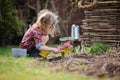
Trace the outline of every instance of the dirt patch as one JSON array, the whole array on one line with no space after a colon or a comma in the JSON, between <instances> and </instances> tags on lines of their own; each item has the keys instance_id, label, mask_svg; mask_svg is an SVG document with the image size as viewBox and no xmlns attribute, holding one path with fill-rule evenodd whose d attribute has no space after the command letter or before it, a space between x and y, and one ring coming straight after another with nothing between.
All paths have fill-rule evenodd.
<instances>
[{"instance_id":1,"label":"dirt patch","mask_svg":"<svg viewBox=\"0 0 120 80\"><path fill-rule=\"evenodd\" d=\"M55 71L59 71L63 70L68 72L72 72L76 71L80 73L81 74L85 74L89 76L105 77L113 77L119 75L120 75L120 52L113 52L109 53L104 54L106 55L101 55L97 56L99 55L82 54L81 53L69 56L70 57L63 58L59 56L59 57L52 58L48 59L51 64L50 63L51 68L57 70Z\"/></svg>"}]
</instances>

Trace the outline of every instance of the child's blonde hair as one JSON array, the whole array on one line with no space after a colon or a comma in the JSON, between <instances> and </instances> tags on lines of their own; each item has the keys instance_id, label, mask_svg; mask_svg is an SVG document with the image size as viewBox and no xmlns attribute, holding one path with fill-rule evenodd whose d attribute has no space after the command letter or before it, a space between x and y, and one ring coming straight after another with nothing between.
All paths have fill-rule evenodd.
<instances>
[{"instance_id":1,"label":"child's blonde hair","mask_svg":"<svg viewBox=\"0 0 120 80\"><path fill-rule=\"evenodd\" d=\"M52 12L46 9L42 10L38 13L38 15L37 22L35 23L41 23L41 26L39 26L46 34L47 32L47 26L50 25L51 25L52 29L50 34L53 36L55 31L55 27L58 21L58 16Z\"/></svg>"}]
</instances>

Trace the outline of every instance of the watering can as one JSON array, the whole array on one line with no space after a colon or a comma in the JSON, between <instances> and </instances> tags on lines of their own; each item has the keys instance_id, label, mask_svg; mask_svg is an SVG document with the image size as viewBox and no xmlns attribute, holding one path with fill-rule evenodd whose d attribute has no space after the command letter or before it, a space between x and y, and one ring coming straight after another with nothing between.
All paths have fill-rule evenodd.
<instances>
[{"instance_id":1,"label":"watering can","mask_svg":"<svg viewBox=\"0 0 120 80\"><path fill-rule=\"evenodd\" d=\"M74 24L73 24L71 28L71 38L74 40L78 40L79 38L79 26Z\"/></svg>"}]
</instances>

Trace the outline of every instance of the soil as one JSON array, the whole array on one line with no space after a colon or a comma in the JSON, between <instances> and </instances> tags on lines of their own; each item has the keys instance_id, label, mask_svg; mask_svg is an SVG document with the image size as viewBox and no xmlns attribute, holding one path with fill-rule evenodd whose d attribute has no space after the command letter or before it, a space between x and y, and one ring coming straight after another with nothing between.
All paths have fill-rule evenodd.
<instances>
[{"instance_id":1,"label":"soil","mask_svg":"<svg viewBox=\"0 0 120 80\"><path fill-rule=\"evenodd\" d=\"M112 51L114 52L110 52L103 55L92 55L88 53L82 53L71 55L68 57L62 58L64 57L59 56L57 57L49 58L48 60L50 64L49 67L50 65L51 69L53 69L57 71L59 71L63 70L69 72L75 72L75 71L81 74L85 74L89 76L102 77L113 77L117 76L119 77L118 80L120 80L120 76L119 78L120 74L120 51Z\"/></svg>"}]
</instances>

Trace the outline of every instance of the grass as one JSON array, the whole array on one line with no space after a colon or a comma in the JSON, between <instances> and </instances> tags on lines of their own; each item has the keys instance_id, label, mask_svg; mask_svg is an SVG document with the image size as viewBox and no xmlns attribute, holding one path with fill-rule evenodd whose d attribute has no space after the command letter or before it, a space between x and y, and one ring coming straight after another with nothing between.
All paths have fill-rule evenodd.
<instances>
[{"instance_id":1,"label":"grass","mask_svg":"<svg viewBox=\"0 0 120 80\"><path fill-rule=\"evenodd\" d=\"M100 79L88 77L84 75L80 75L80 74L73 72L75 73L67 73L63 71L56 72L51 70L50 69L48 65L47 66L48 62L46 61L36 61L35 59L26 57L16 58L12 57L11 54L11 49L15 47L19 47L17 46L8 46L4 47L0 47L0 80L22 80L20 79L25 80L107 80L105 79ZM42 65L40 64L44 63L44 65Z\"/></svg>"}]
</instances>

